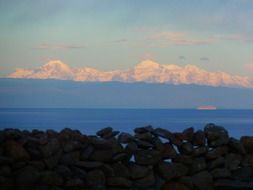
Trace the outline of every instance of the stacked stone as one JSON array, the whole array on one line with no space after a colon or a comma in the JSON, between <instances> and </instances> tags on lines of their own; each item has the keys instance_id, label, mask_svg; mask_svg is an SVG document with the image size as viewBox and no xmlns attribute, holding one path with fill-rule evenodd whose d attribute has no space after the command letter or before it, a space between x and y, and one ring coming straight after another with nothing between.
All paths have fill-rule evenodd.
<instances>
[{"instance_id":1,"label":"stacked stone","mask_svg":"<svg viewBox=\"0 0 253 190\"><path fill-rule=\"evenodd\" d=\"M66 129L59 132L51 130L44 131L34 130L30 132L16 129L8 129L0 130L0 190L11 190L15 189L26 190L32 189L39 190L80 190L122 190L126 189L135 190L149 190L153 189L172 190L203 190L236 189L253 189L253 137L245 136L240 139L230 138L227 131L222 127L209 123L204 129L195 131L190 127L179 133L173 133L165 129L149 126L136 128L133 135L127 133L115 131L109 127L102 129L93 136L82 135L78 130Z\"/></svg>"}]
</instances>

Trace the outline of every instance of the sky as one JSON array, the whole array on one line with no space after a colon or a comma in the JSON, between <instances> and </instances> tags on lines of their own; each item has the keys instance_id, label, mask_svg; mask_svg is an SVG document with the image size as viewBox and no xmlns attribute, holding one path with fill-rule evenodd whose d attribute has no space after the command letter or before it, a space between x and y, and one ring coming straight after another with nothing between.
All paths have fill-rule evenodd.
<instances>
[{"instance_id":1,"label":"sky","mask_svg":"<svg viewBox=\"0 0 253 190\"><path fill-rule=\"evenodd\" d=\"M0 0L0 77L4 77L18 68L30 69L37 68L51 60L60 60L75 68L90 67L106 71L118 69L122 70L130 68L146 59L150 59L162 64L175 64L183 67L188 64L195 65L208 71L223 71L231 74L245 76L253 78L253 0L247 0L147 0L143 1L129 0L24 0Z\"/></svg>"}]
</instances>

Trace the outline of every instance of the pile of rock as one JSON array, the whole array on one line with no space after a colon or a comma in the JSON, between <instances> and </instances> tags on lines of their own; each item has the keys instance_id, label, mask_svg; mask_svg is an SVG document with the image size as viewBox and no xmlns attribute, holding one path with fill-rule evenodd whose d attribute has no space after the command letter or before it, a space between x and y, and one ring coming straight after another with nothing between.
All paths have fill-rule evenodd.
<instances>
[{"instance_id":1,"label":"pile of rock","mask_svg":"<svg viewBox=\"0 0 253 190\"><path fill-rule=\"evenodd\" d=\"M209 123L204 129L196 131L192 128L188 128L179 133L173 133L165 129L148 126L134 129L134 135L116 131L109 127L98 131L95 136L89 136L82 134L77 130L65 129L59 132L48 130L44 132L39 130L27 131L22 131L15 129L8 129L0 130L0 190L7 190L17 189L24 190L34 189L39 190L46 190L50 189L59 190L63 189L72 190L85 189L100 190L121 190L128 189L137 190L148 189L177 190L253 189L253 137L245 136L240 139L230 138L227 131L222 127Z\"/></svg>"}]
</instances>

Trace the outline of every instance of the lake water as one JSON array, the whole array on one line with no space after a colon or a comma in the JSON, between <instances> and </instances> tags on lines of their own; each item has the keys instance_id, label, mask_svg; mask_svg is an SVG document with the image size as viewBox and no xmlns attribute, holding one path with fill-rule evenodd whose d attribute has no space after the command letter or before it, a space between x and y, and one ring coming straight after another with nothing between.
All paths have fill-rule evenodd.
<instances>
[{"instance_id":1,"label":"lake water","mask_svg":"<svg viewBox=\"0 0 253 190\"><path fill-rule=\"evenodd\" d=\"M40 130L51 129L60 130L67 127L77 129L86 134L95 134L96 131L104 127L110 126L119 131L130 132L135 128L147 125L151 125L154 127L160 127L179 132L188 127L193 127L197 129L202 128L208 123L214 123L223 126L229 130L230 135L238 138L243 135L253 135L253 110L198 110L166 109L0 109L0 128L15 128L32 130L30 129L42 129Z\"/></svg>"}]
</instances>

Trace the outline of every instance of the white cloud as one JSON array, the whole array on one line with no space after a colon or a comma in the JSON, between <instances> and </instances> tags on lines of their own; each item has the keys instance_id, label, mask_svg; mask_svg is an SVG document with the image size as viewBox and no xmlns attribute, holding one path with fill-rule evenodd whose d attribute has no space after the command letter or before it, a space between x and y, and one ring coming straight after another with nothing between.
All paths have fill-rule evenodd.
<instances>
[{"instance_id":1,"label":"white cloud","mask_svg":"<svg viewBox=\"0 0 253 190\"><path fill-rule=\"evenodd\" d=\"M104 71L97 70L93 68L72 68L66 64L59 60L52 60L47 63L39 68L33 70L19 69L7 76L13 78L26 78L49 79L74 80L77 81L113 81L132 82L141 81L151 83L158 83L181 84L195 84L200 85L219 86L238 87L253 88L253 82L249 77L233 75L223 72L210 72L193 65L187 65L183 67L178 66L173 64L159 64L155 62L150 60L146 60L138 64L133 68L126 70Z\"/></svg>"}]
</instances>

